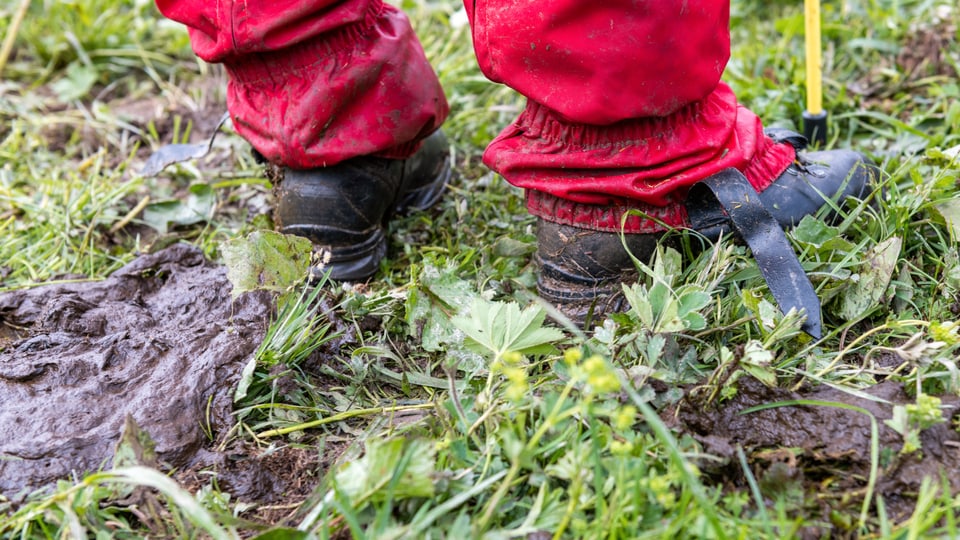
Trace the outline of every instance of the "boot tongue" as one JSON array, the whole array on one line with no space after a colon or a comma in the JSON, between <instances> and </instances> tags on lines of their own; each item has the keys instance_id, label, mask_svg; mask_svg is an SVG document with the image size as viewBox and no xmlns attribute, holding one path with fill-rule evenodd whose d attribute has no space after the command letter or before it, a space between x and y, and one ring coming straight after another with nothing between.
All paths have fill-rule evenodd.
<instances>
[{"instance_id":1,"label":"boot tongue","mask_svg":"<svg viewBox=\"0 0 960 540\"><path fill-rule=\"evenodd\" d=\"M710 237L709 231L719 231L718 216L725 216L737 234L747 243L770 290L784 314L792 308L805 311L807 317L802 327L805 332L817 339L821 337L820 301L778 222L763 205L758 194L741 172L731 168L720 172L692 186L688 195L687 209L692 228Z\"/></svg>"}]
</instances>

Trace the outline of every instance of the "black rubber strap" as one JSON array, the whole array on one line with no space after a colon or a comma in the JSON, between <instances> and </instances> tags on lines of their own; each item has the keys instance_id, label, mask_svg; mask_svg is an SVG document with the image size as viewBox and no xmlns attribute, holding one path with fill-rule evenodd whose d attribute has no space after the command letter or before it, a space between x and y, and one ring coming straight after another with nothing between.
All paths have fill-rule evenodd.
<instances>
[{"instance_id":1,"label":"black rubber strap","mask_svg":"<svg viewBox=\"0 0 960 540\"><path fill-rule=\"evenodd\" d=\"M731 167L691 187L687 202L688 215L694 230L700 225L712 224L721 213L727 217L735 230L751 249L762 275L781 310L785 313L792 308L805 310L807 318L801 329L815 338L821 338L820 301L778 222L763 205L756 191L741 172Z\"/></svg>"},{"instance_id":2,"label":"black rubber strap","mask_svg":"<svg viewBox=\"0 0 960 540\"><path fill-rule=\"evenodd\" d=\"M789 129L781 128L766 128L763 133L776 143L788 143L797 151L805 150L810 143L807 137Z\"/></svg>"}]
</instances>

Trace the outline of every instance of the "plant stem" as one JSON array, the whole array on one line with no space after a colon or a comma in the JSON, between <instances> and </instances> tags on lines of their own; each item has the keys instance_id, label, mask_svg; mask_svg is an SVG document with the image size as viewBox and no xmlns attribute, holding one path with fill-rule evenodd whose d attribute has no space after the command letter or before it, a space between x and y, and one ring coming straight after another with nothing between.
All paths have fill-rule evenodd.
<instances>
[{"instance_id":1,"label":"plant stem","mask_svg":"<svg viewBox=\"0 0 960 540\"><path fill-rule=\"evenodd\" d=\"M552 428L560 417L560 410L572 391L577 379L571 379L564 388L553 408L538 429L524 447L520 454L528 451L538 444L540 439ZM498 504L519 472L521 459L519 455L511 462L511 466L506 477L489 501L479 524L479 531L485 530Z\"/></svg>"},{"instance_id":2,"label":"plant stem","mask_svg":"<svg viewBox=\"0 0 960 540\"><path fill-rule=\"evenodd\" d=\"M263 432L257 435L260 438L268 438L304 430L326 424L333 423L360 416L416 410L429 409L436 407L433 403L423 403L425 404L403 406L370 408L347 411L328 417L284 428L280 428Z\"/></svg>"}]
</instances>

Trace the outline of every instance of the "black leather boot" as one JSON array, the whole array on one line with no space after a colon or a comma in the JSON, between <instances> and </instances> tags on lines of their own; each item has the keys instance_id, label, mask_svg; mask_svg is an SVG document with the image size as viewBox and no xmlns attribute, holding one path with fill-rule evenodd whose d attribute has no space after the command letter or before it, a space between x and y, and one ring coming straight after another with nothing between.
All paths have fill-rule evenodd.
<instances>
[{"instance_id":1,"label":"black leather boot","mask_svg":"<svg viewBox=\"0 0 960 540\"><path fill-rule=\"evenodd\" d=\"M582 325L602 319L604 314L628 308L622 296L621 284L637 280L635 265L623 246L624 241L636 259L646 262L650 260L663 234L630 234L622 236L618 233L602 232L553 223L540 218L537 231L538 249L535 256L541 270L537 285L540 296L557 307L574 322ZM768 130L767 135L779 142L790 142L798 151L796 161L756 198L760 205L783 230L798 224L804 216L816 214L830 199L840 205L846 197L866 198L881 175L879 169L860 153L844 150L805 152L806 140L801 135L784 130ZM749 237L751 230L743 234L721 201L717 201L708 188L712 181L742 175L730 169L692 187L686 204L692 230L711 240L724 236ZM766 249L761 240L756 243L746 238L755 252ZM760 232L752 237L765 237L768 232L760 222ZM819 312L817 312L815 332L819 332ZM828 221L838 216L832 214L827 216ZM782 244L772 249L782 250Z\"/></svg>"},{"instance_id":2,"label":"black leather boot","mask_svg":"<svg viewBox=\"0 0 960 540\"><path fill-rule=\"evenodd\" d=\"M428 209L439 199L451 175L451 169L447 139L440 130L426 138L419 151L405 161L366 156L359 157L328 167L305 170L285 169L275 191L277 200L276 221L282 232L307 237L318 247L329 251L330 259L323 271L329 270L331 279L346 281L364 280L375 273L387 250L387 241L383 231L393 213Z\"/></svg>"}]
</instances>

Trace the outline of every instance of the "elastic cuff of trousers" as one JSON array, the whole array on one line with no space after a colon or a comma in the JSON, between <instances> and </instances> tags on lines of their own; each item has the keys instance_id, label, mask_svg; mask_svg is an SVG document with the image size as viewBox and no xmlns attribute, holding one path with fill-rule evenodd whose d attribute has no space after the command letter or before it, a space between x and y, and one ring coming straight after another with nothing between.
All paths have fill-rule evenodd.
<instances>
[{"instance_id":1,"label":"elastic cuff of trousers","mask_svg":"<svg viewBox=\"0 0 960 540\"><path fill-rule=\"evenodd\" d=\"M233 81L242 84L258 83L262 81L276 80L279 76L307 69L322 62L328 62L330 57L336 57L355 50L358 42L370 34L384 10L383 0L372 0L362 21L338 28L330 32L324 33L311 40L272 52L257 53L242 56L240 60L228 60L223 63Z\"/></svg>"},{"instance_id":2,"label":"elastic cuff of trousers","mask_svg":"<svg viewBox=\"0 0 960 540\"><path fill-rule=\"evenodd\" d=\"M668 201L665 206L658 206L634 200L622 199L608 205L596 205L581 203L561 198L546 192L529 189L525 191L528 211L533 215L551 222L604 232L623 232L629 234L642 234L657 233L677 228L690 228L685 203L688 188L684 187L667 195ZM796 157L795 149L788 143L775 143L765 136L764 145L742 172L758 192L765 190L783 173L790 164L790 160L784 160L783 156L787 154Z\"/></svg>"},{"instance_id":3,"label":"elastic cuff of trousers","mask_svg":"<svg viewBox=\"0 0 960 540\"><path fill-rule=\"evenodd\" d=\"M678 125L688 125L696 123L703 113L704 108L717 106L708 98L688 105L668 116L660 117L646 117L605 125L579 124L568 122L558 113L530 99L516 121L517 126L521 128L526 136L533 137L568 148L580 150L626 146L643 143L671 130Z\"/></svg>"},{"instance_id":4,"label":"elastic cuff of trousers","mask_svg":"<svg viewBox=\"0 0 960 540\"><path fill-rule=\"evenodd\" d=\"M607 232L623 232L631 234L646 234L663 232L672 228L687 228L689 224L683 198L678 192L672 198L676 200L665 206L660 207L637 201L624 200L610 205L593 205L567 200L545 192L529 189L526 193L527 208L530 213L547 221L592 230Z\"/></svg>"}]
</instances>

